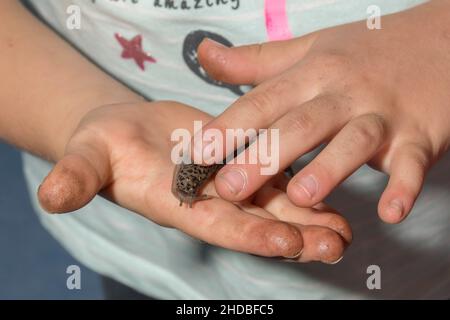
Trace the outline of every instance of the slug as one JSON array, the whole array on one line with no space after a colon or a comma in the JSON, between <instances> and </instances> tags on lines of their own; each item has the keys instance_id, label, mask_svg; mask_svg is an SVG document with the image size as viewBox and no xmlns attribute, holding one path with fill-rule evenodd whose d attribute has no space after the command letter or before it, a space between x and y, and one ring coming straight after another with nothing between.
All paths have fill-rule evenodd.
<instances>
[{"instance_id":1,"label":"slug","mask_svg":"<svg viewBox=\"0 0 450 320\"><path fill-rule=\"evenodd\" d=\"M189 208L192 208L194 202L210 199L211 196L199 194L200 190L205 184L224 164L217 164L209 166L205 166L194 164L186 164L182 163L175 166L172 183L172 192L176 198L180 200L180 207L184 202L188 204Z\"/></svg>"},{"instance_id":2,"label":"slug","mask_svg":"<svg viewBox=\"0 0 450 320\"><path fill-rule=\"evenodd\" d=\"M194 164L186 164L182 163L175 166L172 183L172 192L175 197L180 200L180 207L184 202L188 204L189 208L192 208L194 202L210 199L212 196L204 195L199 195L199 191L206 183L218 170L224 166L224 164L217 164L209 166L205 166ZM295 175L292 167L288 167L285 172L290 179Z\"/></svg>"}]
</instances>

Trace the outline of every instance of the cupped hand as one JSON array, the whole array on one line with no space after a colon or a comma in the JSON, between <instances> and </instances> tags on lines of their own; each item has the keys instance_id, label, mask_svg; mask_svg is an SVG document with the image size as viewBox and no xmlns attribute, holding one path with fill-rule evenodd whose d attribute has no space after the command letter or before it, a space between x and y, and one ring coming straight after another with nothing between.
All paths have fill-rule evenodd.
<instances>
[{"instance_id":1,"label":"cupped hand","mask_svg":"<svg viewBox=\"0 0 450 320\"><path fill-rule=\"evenodd\" d=\"M219 81L235 84L252 84L256 87L237 101L220 116L204 127L204 132L208 129L279 129L280 170L286 168L296 159L320 145L327 142L325 149L292 179L287 190L290 200L298 206L310 207L320 202L340 183L365 163L390 175L389 182L379 202L378 213L385 222L394 223L402 221L410 211L421 189L429 167L447 151L450 141L450 1L433 1L410 10L381 18L382 30L369 30L365 21L340 26L291 40L231 48L206 40L199 46L199 59L208 73ZM231 164L224 167L216 176L216 187L221 197L231 201L246 199L268 181L272 176L260 174L263 164Z\"/></svg>"},{"instance_id":2,"label":"cupped hand","mask_svg":"<svg viewBox=\"0 0 450 320\"><path fill-rule=\"evenodd\" d=\"M179 201L170 193L174 164L170 161L173 144L170 139L173 129L185 128L192 131L194 120L211 121L211 117L193 108L173 102L154 102L110 105L95 109L85 115L67 143L65 151L38 191L38 195L43 208L52 213L72 212L86 205L98 194L161 225L176 228L205 242L230 249L268 257L286 257L300 262L317 261L332 263L340 259L352 236L350 228L346 221L331 209L322 204L310 209L297 208L288 200L285 190L288 180L282 175L268 181L251 199L234 204L219 198L196 202L192 208L179 206ZM216 195L213 180L202 191L209 195Z\"/></svg>"}]
</instances>

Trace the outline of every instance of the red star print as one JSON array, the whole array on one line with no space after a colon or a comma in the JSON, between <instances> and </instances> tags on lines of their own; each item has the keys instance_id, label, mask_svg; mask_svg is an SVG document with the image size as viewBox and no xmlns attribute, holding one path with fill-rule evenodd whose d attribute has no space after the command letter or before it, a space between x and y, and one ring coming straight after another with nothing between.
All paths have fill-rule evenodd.
<instances>
[{"instance_id":1,"label":"red star print","mask_svg":"<svg viewBox=\"0 0 450 320\"><path fill-rule=\"evenodd\" d=\"M125 39L124 37L117 33L116 32L115 36L118 42L119 42L123 49L121 56L125 59L133 59L140 68L141 70L145 71L145 62L147 61L151 63L156 63L157 61L148 53L143 51L142 46L142 36L138 35L130 40Z\"/></svg>"}]
</instances>

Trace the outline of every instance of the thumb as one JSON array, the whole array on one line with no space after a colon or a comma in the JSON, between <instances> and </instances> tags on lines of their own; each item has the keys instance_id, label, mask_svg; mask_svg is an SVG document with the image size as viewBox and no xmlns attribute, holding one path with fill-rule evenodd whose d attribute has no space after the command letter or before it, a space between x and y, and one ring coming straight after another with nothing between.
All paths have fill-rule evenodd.
<instances>
[{"instance_id":1,"label":"thumb","mask_svg":"<svg viewBox=\"0 0 450 320\"><path fill-rule=\"evenodd\" d=\"M287 40L270 42L229 48L219 43L207 38L198 46L198 58L200 63L209 75L216 80L231 84L246 85L244 84L256 85L283 72L292 66L305 56L316 39L317 32L303 37Z\"/></svg>"},{"instance_id":2,"label":"thumb","mask_svg":"<svg viewBox=\"0 0 450 320\"><path fill-rule=\"evenodd\" d=\"M93 145L86 144L80 146L68 148L68 152L55 166L40 186L38 192L38 196L41 206L50 213L62 213L71 212L79 209L88 204L107 183L109 179L109 162L107 154L102 152L105 148L94 147Z\"/></svg>"}]
</instances>

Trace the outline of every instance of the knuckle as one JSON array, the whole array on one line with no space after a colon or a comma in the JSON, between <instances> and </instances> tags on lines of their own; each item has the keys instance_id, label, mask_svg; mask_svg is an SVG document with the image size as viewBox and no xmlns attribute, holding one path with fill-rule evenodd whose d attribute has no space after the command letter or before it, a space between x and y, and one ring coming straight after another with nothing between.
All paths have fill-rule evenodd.
<instances>
[{"instance_id":1,"label":"knuckle","mask_svg":"<svg viewBox=\"0 0 450 320\"><path fill-rule=\"evenodd\" d=\"M260 61L263 56L264 56L265 46L263 43L258 43L253 46L254 53L254 57L255 55L257 61Z\"/></svg>"},{"instance_id":2,"label":"knuckle","mask_svg":"<svg viewBox=\"0 0 450 320\"><path fill-rule=\"evenodd\" d=\"M426 151L426 149L419 145L415 144L411 144L410 147L410 159L418 166L419 170L423 170L424 171L429 167L430 163L431 156L429 152Z\"/></svg>"},{"instance_id":3,"label":"knuckle","mask_svg":"<svg viewBox=\"0 0 450 320\"><path fill-rule=\"evenodd\" d=\"M374 146L378 147L378 145L381 141L384 135L384 122L381 117L377 116L371 116L361 121L355 122L352 134L354 142L358 144L369 147L370 146Z\"/></svg>"},{"instance_id":4,"label":"knuckle","mask_svg":"<svg viewBox=\"0 0 450 320\"><path fill-rule=\"evenodd\" d=\"M214 212L214 206L210 203L206 203L209 201L204 201L202 202L201 203L201 207L200 213L196 215L196 219L191 221L194 222L197 220L195 224L197 224L203 228L205 230L214 230L219 228L217 227L221 222L220 215L215 214L211 214Z\"/></svg>"},{"instance_id":5,"label":"knuckle","mask_svg":"<svg viewBox=\"0 0 450 320\"><path fill-rule=\"evenodd\" d=\"M375 138L372 132L362 125L355 125L352 132L353 140L355 144L365 146L369 146L374 143Z\"/></svg>"},{"instance_id":6,"label":"knuckle","mask_svg":"<svg viewBox=\"0 0 450 320\"><path fill-rule=\"evenodd\" d=\"M313 120L311 116L307 113L305 112L298 112L300 113L292 114L288 115L285 120L287 122L281 126L280 127L291 132L297 133L305 133L310 132L313 126Z\"/></svg>"},{"instance_id":7,"label":"knuckle","mask_svg":"<svg viewBox=\"0 0 450 320\"><path fill-rule=\"evenodd\" d=\"M252 58L253 56L254 61L258 61L263 64L264 59L265 45L261 43L260 43L246 47L249 49L250 55ZM252 83L258 83L262 81L263 81L262 73L263 73L261 68L254 68L254 73L252 77Z\"/></svg>"},{"instance_id":8,"label":"knuckle","mask_svg":"<svg viewBox=\"0 0 450 320\"><path fill-rule=\"evenodd\" d=\"M250 47L253 51L251 55L252 56L254 57L254 61L259 61L257 62L263 63L264 59L265 45L260 43L259 43ZM254 74L251 82L260 82L263 80L262 73L262 69L260 68L254 68Z\"/></svg>"},{"instance_id":9,"label":"knuckle","mask_svg":"<svg viewBox=\"0 0 450 320\"><path fill-rule=\"evenodd\" d=\"M311 111L318 109L322 109L326 111L326 112L335 111L349 104L348 98L345 96L339 96L327 94L321 94L312 101L307 106L308 110Z\"/></svg>"},{"instance_id":10,"label":"knuckle","mask_svg":"<svg viewBox=\"0 0 450 320\"><path fill-rule=\"evenodd\" d=\"M373 79L370 75L357 59L351 58L348 54L339 52L333 52L332 51L318 54L310 58L307 69L312 76L319 82L323 90L334 90L338 89L347 92L360 92L364 94L369 93L373 91Z\"/></svg>"},{"instance_id":11,"label":"knuckle","mask_svg":"<svg viewBox=\"0 0 450 320\"><path fill-rule=\"evenodd\" d=\"M260 118L268 118L272 112L273 104L272 97L266 92L261 92L257 94L248 95L241 98L241 105L247 107L249 117L254 117L256 116Z\"/></svg>"},{"instance_id":12,"label":"knuckle","mask_svg":"<svg viewBox=\"0 0 450 320\"><path fill-rule=\"evenodd\" d=\"M336 52L323 52L316 55L312 57L310 62L313 66L322 70L326 70L331 73L340 73L344 68L347 72L350 65L350 61L348 56L344 54Z\"/></svg>"},{"instance_id":13,"label":"knuckle","mask_svg":"<svg viewBox=\"0 0 450 320\"><path fill-rule=\"evenodd\" d=\"M359 68L355 68L355 70L349 75L349 79L347 85L348 89L356 93L366 95L373 95L373 88L377 85L371 74L364 70Z\"/></svg>"},{"instance_id":14,"label":"knuckle","mask_svg":"<svg viewBox=\"0 0 450 320\"><path fill-rule=\"evenodd\" d=\"M280 78L264 84L258 87L258 89L251 92L239 99L238 104L239 108L245 109L249 118L253 119L257 117L264 119L270 119L276 116L277 113L280 106L279 100L291 89L295 89L295 84L291 80L281 76Z\"/></svg>"},{"instance_id":15,"label":"knuckle","mask_svg":"<svg viewBox=\"0 0 450 320\"><path fill-rule=\"evenodd\" d=\"M379 134L382 135L385 133L386 129L386 123L383 116L382 116L378 114L371 114L369 120L370 118L369 124L374 131Z\"/></svg>"}]
</instances>

